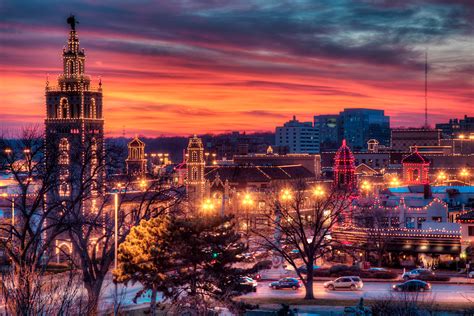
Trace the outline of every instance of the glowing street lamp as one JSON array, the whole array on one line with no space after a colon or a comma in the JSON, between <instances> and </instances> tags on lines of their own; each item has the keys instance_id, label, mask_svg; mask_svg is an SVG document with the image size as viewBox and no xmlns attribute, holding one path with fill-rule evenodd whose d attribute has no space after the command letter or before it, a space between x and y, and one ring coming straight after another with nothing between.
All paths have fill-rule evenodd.
<instances>
[{"instance_id":1,"label":"glowing street lamp","mask_svg":"<svg viewBox=\"0 0 474 316\"><path fill-rule=\"evenodd\" d=\"M254 203L254 202L250 194L246 193L242 201L242 205L244 206L246 214L246 222L244 226L244 227L246 231L247 247L249 247L249 235L250 223L249 212L250 206L251 208Z\"/></svg>"},{"instance_id":2,"label":"glowing street lamp","mask_svg":"<svg viewBox=\"0 0 474 316\"><path fill-rule=\"evenodd\" d=\"M390 184L391 187L398 187L400 184L400 182L398 178L396 177L395 177L391 179Z\"/></svg>"},{"instance_id":3,"label":"glowing street lamp","mask_svg":"<svg viewBox=\"0 0 474 316\"><path fill-rule=\"evenodd\" d=\"M280 196L281 201L286 202L292 199L292 195L291 190L287 189L283 189Z\"/></svg>"},{"instance_id":4,"label":"glowing street lamp","mask_svg":"<svg viewBox=\"0 0 474 316\"><path fill-rule=\"evenodd\" d=\"M371 185L368 181L363 181L361 185L361 189L367 193L367 195L370 190L372 186Z\"/></svg>"},{"instance_id":5,"label":"glowing street lamp","mask_svg":"<svg viewBox=\"0 0 474 316\"><path fill-rule=\"evenodd\" d=\"M145 190L146 186L146 182L143 178L140 182L140 188L143 190Z\"/></svg>"},{"instance_id":6,"label":"glowing street lamp","mask_svg":"<svg viewBox=\"0 0 474 316\"><path fill-rule=\"evenodd\" d=\"M447 178L447 176L445 172L444 171L440 171L437 175L437 178L438 182L444 182Z\"/></svg>"},{"instance_id":7,"label":"glowing street lamp","mask_svg":"<svg viewBox=\"0 0 474 316\"><path fill-rule=\"evenodd\" d=\"M248 194L245 194L243 200L242 199L242 204L245 206L252 206L254 202L250 194L246 193Z\"/></svg>"},{"instance_id":8,"label":"glowing street lamp","mask_svg":"<svg viewBox=\"0 0 474 316\"><path fill-rule=\"evenodd\" d=\"M469 171L465 168L463 168L460 172L459 174L461 178L463 178L465 182L469 182L468 181L470 175Z\"/></svg>"},{"instance_id":9,"label":"glowing street lamp","mask_svg":"<svg viewBox=\"0 0 474 316\"><path fill-rule=\"evenodd\" d=\"M321 198L325 193L325 191L323 190L321 186L318 186L313 189L313 193L314 197L319 198Z\"/></svg>"},{"instance_id":10,"label":"glowing street lamp","mask_svg":"<svg viewBox=\"0 0 474 316\"><path fill-rule=\"evenodd\" d=\"M205 212L209 212L213 211L215 207L211 200L210 199L206 199L202 204L201 206L201 210Z\"/></svg>"}]
</instances>

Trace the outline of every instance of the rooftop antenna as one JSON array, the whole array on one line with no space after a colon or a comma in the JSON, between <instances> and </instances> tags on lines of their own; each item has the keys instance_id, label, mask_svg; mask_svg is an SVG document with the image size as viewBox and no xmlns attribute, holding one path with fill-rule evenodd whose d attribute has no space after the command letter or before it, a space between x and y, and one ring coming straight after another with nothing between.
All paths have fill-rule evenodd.
<instances>
[{"instance_id":1,"label":"rooftop antenna","mask_svg":"<svg viewBox=\"0 0 474 316\"><path fill-rule=\"evenodd\" d=\"M125 125L123 125L122 128L122 137L125 138L126 134L125 129Z\"/></svg>"},{"instance_id":2,"label":"rooftop antenna","mask_svg":"<svg viewBox=\"0 0 474 316\"><path fill-rule=\"evenodd\" d=\"M428 89L428 57L427 50L425 50L425 92L425 118L424 127L425 129L429 129L428 120L428 101L427 97Z\"/></svg>"}]
</instances>

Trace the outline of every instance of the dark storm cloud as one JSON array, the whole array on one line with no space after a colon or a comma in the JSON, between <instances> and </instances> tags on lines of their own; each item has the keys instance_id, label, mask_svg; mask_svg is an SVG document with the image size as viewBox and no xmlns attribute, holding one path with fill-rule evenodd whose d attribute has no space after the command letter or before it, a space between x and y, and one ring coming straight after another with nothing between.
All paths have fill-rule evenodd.
<instances>
[{"instance_id":1,"label":"dark storm cloud","mask_svg":"<svg viewBox=\"0 0 474 316\"><path fill-rule=\"evenodd\" d=\"M274 5L267 1L249 1L242 4L224 4L218 1L195 2L191 1L174 2L136 1L87 1L83 2L41 1L25 1L20 4L12 0L3 2L4 22L2 33L18 32L12 24L35 25L43 27L57 27L68 13L74 12L84 24L84 29L124 36L129 36L183 43L192 46L211 48L223 52L234 47L243 50L266 50L284 52L288 54L319 58L327 57L369 63L419 67L419 54L412 45L440 40L449 35L466 33L472 30L472 22L468 19L472 14L472 7L469 2L459 1L451 3L447 1L415 1L412 5L397 3L388 6L389 1L316 1L280 2ZM167 53L166 48L150 45L147 49L142 45L141 52L160 55ZM119 43L112 48L128 52L133 46ZM11 43L15 45L15 41L10 39Z\"/></svg>"}]
</instances>

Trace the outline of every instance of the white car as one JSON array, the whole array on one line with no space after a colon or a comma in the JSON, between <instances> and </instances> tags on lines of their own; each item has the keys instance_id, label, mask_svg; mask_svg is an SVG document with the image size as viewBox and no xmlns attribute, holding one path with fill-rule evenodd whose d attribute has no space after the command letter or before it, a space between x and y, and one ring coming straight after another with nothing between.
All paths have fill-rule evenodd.
<instances>
[{"instance_id":1,"label":"white car","mask_svg":"<svg viewBox=\"0 0 474 316\"><path fill-rule=\"evenodd\" d=\"M469 271L468 277L470 278L474 278L474 270L470 272Z\"/></svg>"},{"instance_id":2,"label":"white car","mask_svg":"<svg viewBox=\"0 0 474 316\"><path fill-rule=\"evenodd\" d=\"M362 289L363 285L363 283L359 276L348 276L344 277L340 277L333 281L329 281L324 283L324 287L331 291L339 289L346 289L355 290Z\"/></svg>"}]
</instances>

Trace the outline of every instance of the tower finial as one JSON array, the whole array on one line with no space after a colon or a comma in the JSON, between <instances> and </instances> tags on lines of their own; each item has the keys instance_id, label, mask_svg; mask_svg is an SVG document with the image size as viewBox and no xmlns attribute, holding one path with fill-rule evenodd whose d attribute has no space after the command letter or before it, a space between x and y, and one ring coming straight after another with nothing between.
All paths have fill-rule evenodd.
<instances>
[{"instance_id":1,"label":"tower finial","mask_svg":"<svg viewBox=\"0 0 474 316\"><path fill-rule=\"evenodd\" d=\"M74 15L71 14L67 19L67 25L68 23L71 27L71 30L74 31L75 31L76 24L80 24L79 23L76 19Z\"/></svg>"}]
</instances>

